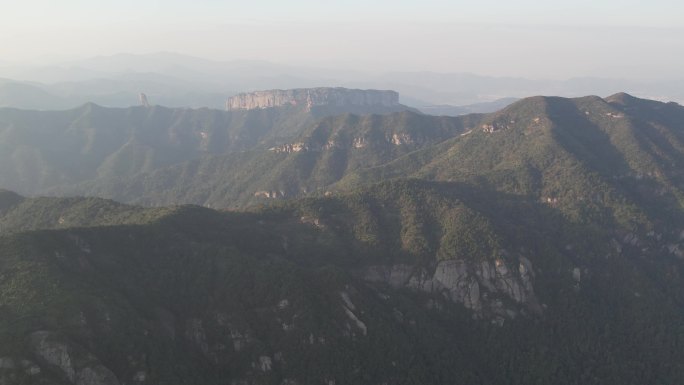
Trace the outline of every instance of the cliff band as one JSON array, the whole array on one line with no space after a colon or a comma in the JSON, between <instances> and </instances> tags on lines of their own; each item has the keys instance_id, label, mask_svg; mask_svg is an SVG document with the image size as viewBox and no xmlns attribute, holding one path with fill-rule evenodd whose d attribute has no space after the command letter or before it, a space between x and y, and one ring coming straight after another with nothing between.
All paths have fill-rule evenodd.
<instances>
[{"instance_id":1,"label":"cliff band","mask_svg":"<svg viewBox=\"0 0 684 385\"><path fill-rule=\"evenodd\" d=\"M315 106L376 106L393 107L399 105L399 95L396 91L382 90L367 90L336 88L310 88L306 89L272 90L238 94L228 99L226 103L226 110L247 110L286 106L304 106L309 109Z\"/></svg>"}]
</instances>

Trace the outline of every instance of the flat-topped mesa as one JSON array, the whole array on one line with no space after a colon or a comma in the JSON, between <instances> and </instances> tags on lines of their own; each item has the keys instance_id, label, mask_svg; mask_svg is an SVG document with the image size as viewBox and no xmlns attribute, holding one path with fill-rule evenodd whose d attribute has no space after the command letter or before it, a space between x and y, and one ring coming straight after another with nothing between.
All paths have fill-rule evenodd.
<instances>
[{"instance_id":1,"label":"flat-topped mesa","mask_svg":"<svg viewBox=\"0 0 684 385\"><path fill-rule=\"evenodd\" d=\"M228 99L226 103L226 110L247 110L286 106L304 106L307 110L317 106L338 107L352 106L365 107L377 106L382 107L394 107L399 106L399 95L396 91L382 90L368 90L337 88L308 88L304 89L274 90L252 92L239 94Z\"/></svg>"}]
</instances>

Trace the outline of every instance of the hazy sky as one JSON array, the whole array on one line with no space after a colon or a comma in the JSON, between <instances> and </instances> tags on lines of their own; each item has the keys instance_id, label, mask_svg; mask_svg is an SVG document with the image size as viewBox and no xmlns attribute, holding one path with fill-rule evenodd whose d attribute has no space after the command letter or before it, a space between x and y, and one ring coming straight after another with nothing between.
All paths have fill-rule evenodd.
<instances>
[{"instance_id":1,"label":"hazy sky","mask_svg":"<svg viewBox=\"0 0 684 385\"><path fill-rule=\"evenodd\" d=\"M560 1L518 0L514 1L402 0L347 0L343 1L309 0L197 0L191 1L99 0L0 0L0 62L45 61L122 53L146 53L170 51L217 59L259 59L285 63L356 69L455 72L472 72L487 75L562 78L578 76L655 77L684 77L684 2L672 0L584 0Z\"/></svg>"}]
</instances>

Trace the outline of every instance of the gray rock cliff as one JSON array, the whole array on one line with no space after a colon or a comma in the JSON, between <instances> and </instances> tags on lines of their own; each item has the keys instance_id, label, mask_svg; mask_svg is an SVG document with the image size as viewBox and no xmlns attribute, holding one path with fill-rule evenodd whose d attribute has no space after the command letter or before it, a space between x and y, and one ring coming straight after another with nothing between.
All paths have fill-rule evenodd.
<instances>
[{"instance_id":1,"label":"gray rock cliff","mask_svg":"<svg viewBox=\"0 0 684 385\"><path fill-rule=\"evenodd\" d=\"M347 106L371 106L392 107L399 106L399 96L397 92L384 90L368 90L337 88L310 88L306 89L276 90L259 91L239 94L228 99L226 105L226 110L248 110L287 106L301 106L307 109L318 106L342 107Z\"/></svg>"},{"instance_id":2,"label":"gray rock cliff","mask_svg":"<svg viewBox=\"0 0 684 385\"><path fill-rule=\"evenodd\" d=\"M440 293L449 301L461 304L472 311L479 317L491 318L502 322L504 318L513 318L519 311L524 310L534 313L541 313L541 308L536 297L533 286L534 272L531 262L526 257L518 257L516 269L511 266L514 262L501 260L474 262L458 259L441 261L435 266L434 271L429 271L425 268L406 265L378 266L368 267L363 273L365 281L385 283L394 288L404 287L431 293Z\"/></svg>"},{"instance_id":3,"label":"gray rock cliff","mask_svg":"<svg viewBox=\"0 0 684 385\"><path fill-rule=\"evenodd\" d=\"M75 385L119 385L120 383L114 373L100 363L98 359L84 349L69 342L48 331L38 331L31 334L29 338L29 344L34 355L46 366L62 374L69 382Z\"/></svg>"}]
</instances>

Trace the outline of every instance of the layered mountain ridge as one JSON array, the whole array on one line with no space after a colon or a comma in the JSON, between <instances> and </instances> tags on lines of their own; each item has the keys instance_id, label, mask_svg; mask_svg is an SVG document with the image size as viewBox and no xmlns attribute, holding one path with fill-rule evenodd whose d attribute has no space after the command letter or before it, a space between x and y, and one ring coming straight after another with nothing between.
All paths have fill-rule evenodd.
<instances>
[{"instance_id":1,"label":"layered mountain ridge","mask_svg":"<svg viewBox=\"0 0 684 385\"><path fill-rule=\"evenodd\" d=\"M9 109L0 109L0 154L3 158L0 173L0 186L28 194L46 193L50 188L65 186L97 178L125 177L213 154L224 154L277 145L295 138L301 128L313 124L316 120L329 115L348 112L345 106L325 107L310 109L293 106L245 111L224 111L205 109L171 109L158 106L122 108L106 108L90 103L76 109L63 111L36 111ZM406 109L402 106L396 106L391 111Z\"/></svg>"},{"instance_id":2,"label":"layered mountain ridge","mask_svg":"<svg viewBox=\"0 0 684 385\"><path fill-rule=\"evenodd\" d=\"M485 180L503 191L534 195L537 199L574 211L576 215L603 200L628 199L609 191L631 189L629 196L641 194L647 189L657 190L659 199L681 200L682 138L679 129L682 106L632 98L629 106L615 101L627 97L617 95L606 100L596 97L572 99L540 97L525 99L497 113L454 118L426 116L405 112L383 116L358 117L351 115L326 118L301 131L298 138L281 145L234 154L207 157L131 177L87 182L67 191L78 194L97 195L123 201L153 204L191 203L226 208L262 202L264 198L288 198L346 190L382 180L409 176L436 181L462 181ZM584 196L564 196L574 191L560 188L567 177L574 181ZM596 211L592 215L607 215Z\"/></svg>"},{"instance_id":3,"label":"layered mountain ridge","mask_svg":"<svg viewBox=\"0 0 684 385\"><path fill-rule=\"evenodd\" d=\"M277 384L347 382L441 383L448 377L459 383L527 383L530 378L568 383L576 381L575 365L583 367L585 383L640 383L654 378L673 379L681 375L678 322L681 302L681 260L670 250L680 247L684 223L671 222L649 233L620 234L624 230L578 225L547 204L515 194L496 193L485 187L456 183L411 180L387 182L348 194L287 202L242 213L220 212L194 206L145 210L92 198L22 198L5 191L0 222L0 284L3 288L0 300L0 378L9 383L79 383L87 378L98 384L187 382ZM517 358L514 367L499 364L512 356ZM655 352L647 356L638 354L643 348Z\"/></svg>"},{"instance_id":4,"label":"layered mountain ridge","mask_svg":"<svg viewBox=\"0 0 684 385\"><path fill-rule=\"evenodd\" d=\"M684 108L676 104L654 102L619 94L606 98L592 96L581 98L534 97L521 100L498 112L454 118L426 116L407 111L386 115L341 115L324 117L297 129L277 144L263 143L244 151L210 154L130 175L108 175L71 185L68 190L158 207L138 207L99 198L34 198L0 190L0 383L117 384L329 384L333 383L468 384L590 383L597 384L675 383L684 376L682 310L684 303L684 178ZM19 129L5 114L5 137L17 141Z\"/></svg>"}]
</instances>

